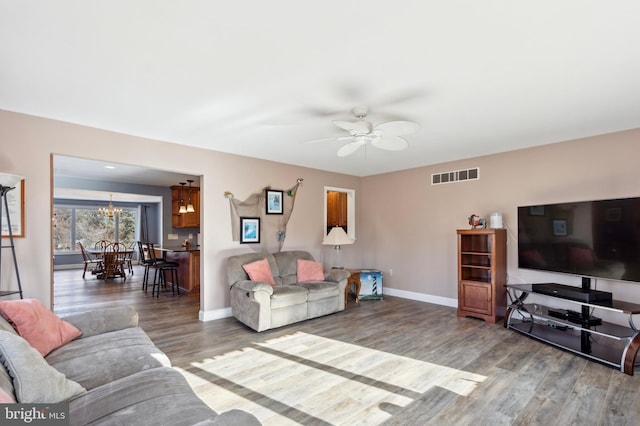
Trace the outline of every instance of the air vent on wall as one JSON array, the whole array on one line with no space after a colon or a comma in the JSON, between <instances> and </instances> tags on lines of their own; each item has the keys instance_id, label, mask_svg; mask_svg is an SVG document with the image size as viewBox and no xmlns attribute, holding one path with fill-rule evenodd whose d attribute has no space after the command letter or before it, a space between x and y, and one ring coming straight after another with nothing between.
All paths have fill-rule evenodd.
<instances>
[{"instance_id":1,"label":"air vent on wall","mask_svg":"<svg viewBox=\"0 0 640 426\"><path fill-rule=\"evenodd\" d=\"M464 181L473 180L479 180L479 168L474 168L460 170L432 174L432 185L448 183Z\"/></svg>"}]
</instances>

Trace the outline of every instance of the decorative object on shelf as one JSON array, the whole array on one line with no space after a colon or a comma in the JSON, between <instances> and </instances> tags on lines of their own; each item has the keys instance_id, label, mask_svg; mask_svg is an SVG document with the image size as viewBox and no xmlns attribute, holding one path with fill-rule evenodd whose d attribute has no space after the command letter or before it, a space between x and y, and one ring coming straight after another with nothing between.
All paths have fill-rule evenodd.
<instances>
[{"instance_id":1,"label":"decorative object on shelf","mask_svg":"<svg viewBox=\"0 0 640 426\"><path fill-rule=\"evenodd\" d=\"M502 214L498 212L496 212L490 214L490 228L493 229L499 229L503 228L503 225Z\"/></svg>"},{"instance_id":2,"label":"decorative object on shelf","mask_svg":"<svg viewBox=\"0 0 640 426\"><path fill-rule=\"evenodd\" d=\"M7 220L7 235L9 239L9 245L0 245L0 286L2 286L1 272L2 268L2 249L6 248L10 248L12 253L18 290L14 291L10 290L0 291L0 297L19 294L21 300L23 296L14 243L13 226L11 222L12 211L8 199L8 193L16 188L25 179L21 176L4 173L0 173L0 229L2 229L4 237L3 217ZM23 221L24 201L24 193L22 193L19 201L21 216L20 220ZM20 228L23 236L24 234L22 222ZM22 191L25 185L21 185Z\"/></svg>"},{"instance_id":3,"label":"decorative object on shelf","mask_svg":"<svg viewBox=\"0 0 640 426\"><path fill-rule=\"evenodd\" d=\"M472 229L481 228L483 229L486 228L486 220L481 218L478 216L474 214L473 214L469 216L468 221L472 228Z\"/></svg>"},{"instance_id":4,"label":"decorative object on shelf","mask_svg":"<svg viewBox=\"0 0 640 426\"><path fill-rule=\"evenodd\" d=\"M110 199L108 207L101 207L98 209L99 213L100 214L106 217L112 218L116 216L121 214L122 210L122 208L114 208L112 202L112 194L110 194Z\"/></svg>"},{"instance_id":5,"label":"decorative object on shelf","mask_svg":"<svg viewBox=\"0 0 640 426\"><path fill-rule=\"evenodd\" d=\"M180 205L179 209L178 214L183 214L187 213L187 209L184 203L184 187L186 184L186 182L180 182L179 184L181 185L180 196Z\"/></svg>"},{"instance_id":6,"label":"decorative object on shelf","mask_svg":"<svg viewBox=\"0 0 640 426\"><path fill-rule=\"evenodd\" d=\"M272 253L281 251L286 237L286 227L292 213L295 203L295 198L303 180L299 178L294 186L285 190L272 190L269 185L260 191L252 194L244 200L237 199L232 192L227 191L223 194L229 201L231 213L231 233L233 241L238 241L242 243L251 243L246 246L259 253ZM260 233L262 237L257 242L251 241L242 241L242 227L241 218L259 218ZM271 206L269 206L268 194L274 194L275 198L271 200ZM270 212L281 211L283 213L268 213Z\"/></svg>"},{"instance_id":7,"label":"decorative object on shelf","mask_svg":"<svg viewBox=\"0 0 640 426\"><path fill-rule=\"evenodd\" d=\"M328 235L324 239L322 245L333 245L336 253L335 258L335 263L333 267L341 269L344 267L341 264L340 256L341 246L344 245L349 245L354 243L354 241L350 239L342 227L337 226L332 228Z\"/></svg>"},{"instance_id":8,"label":"decorative object on shelf","mask_svg":"<svg viewBox=\"0 0 640 426\"><path fill-rule=\"evenodd\" d=\"M240 244L247 244L260 243L260 218L254 217L240 217Z\"/></svg>"},{"instance_id":9,"label":"decorative object on shelf","mask_svg":"<svg viewBox=\"0 0 640 426\"><path fill-rule=\"evenodd\" d=\"M283 214L283 191L277 190L266 189L266 214L279 214L279 215Z\"/></svg>"},{"instance_id":10,"label":"decorative object on shelf","mask_svg":"<svg viewBox=\"0 0 640 426\"><path fill-rule=\"evenodd\" d=\"M192 196L192 191L191 186L194 181L191 179L187 179L187 181L189 185L188 199L188 203L186 207L186 213L191 213L195 212L195 209L192 203L191 194Z\"/></svg>"}]
</instances>

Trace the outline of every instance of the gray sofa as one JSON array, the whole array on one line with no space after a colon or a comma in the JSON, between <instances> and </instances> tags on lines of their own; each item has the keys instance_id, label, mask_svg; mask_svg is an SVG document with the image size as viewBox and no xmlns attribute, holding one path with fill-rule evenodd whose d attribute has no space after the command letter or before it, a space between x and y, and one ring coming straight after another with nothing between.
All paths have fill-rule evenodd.
<instances>
[{"instance_id":1,"label":"gray sofa","mask_svg":"<svg viewBox=\"0 0 640 426\"><path fill-rule=\"evenodd\" d=\"M138 314L133 308L120 307L70 315L63 318L82 331L83 335L52 351L43 359L53 368L86 389L68 399L70 425L209 425L260 425L259 421L251 414L238 410L232 410L219 415L198 398L180 372L172 368L168 357L157 348L144 331L138 327ZM18 395L20 389L13 386L23 386L7 369L0 367L0 387L9 395ZM5 351L0 357L7 357L7 341L16 340L6 332L16 334L10 323L0 316L0 329ZM5 367L8 360L2 359Z\"/></svg>"},{"instance_id":2,"label":"gray sofa","mask_svg":"<svg viewBox=\"0 0 640 426\"><path fill-rule=\"evenodd\" d=\"M314 261L313 257L306 251L284 251L271 254L262 254L252 253L228 257L226 268L233 316L244 324L257 331L262 331L321 316L344 310L345 306L345 289L350 273L342 269L324 270L325 281L310 281L302 283L297 281L297 259ZM268 260L275 283L273 286L265 282L251 281L242 266L265 258Z\"/></svg>"}]
</instances>

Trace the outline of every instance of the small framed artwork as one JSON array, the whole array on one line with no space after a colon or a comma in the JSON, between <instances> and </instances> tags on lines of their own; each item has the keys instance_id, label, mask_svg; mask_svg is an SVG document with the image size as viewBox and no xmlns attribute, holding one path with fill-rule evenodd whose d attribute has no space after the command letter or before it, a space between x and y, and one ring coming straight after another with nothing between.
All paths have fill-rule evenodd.
<instances>
[{"instance_id":1,"label":"small framed artwork","mask_svg":"<svg viewBox=\"0 0 640 426\"><path fill-rule=\"evenodd\" d=\"M240 244L260 243L260 218L254 217L240 217Z\"/></svg>"},{"instance_id":2,"label":"small framed artwork","mask_svg":"<svg viewBox=\"0 0 640 426\"><path fill-rule=\"evenodd\" d=\"M24 179L17 183L14 190L10 190L6 193L8 208L8 212L5 209L4 199L0 199L2 203L2 225L1 234L3 238L9 238L9 230L7 217L7 213L11 222L12 237L16 238L25 237L24 220L24 215L25 181Z\"/></svg>"},{"instance_id":3,"label":"small framed artwork","mask_svg":"<svg viewBox=\"0 0 640 426\"><path fill-rule=\"evenodd\" d=\"M553 235L556 236L567 236L567 221L565 220L553 220Z\"/></svg>"},{"instance_id":4,"label":"small framed artwork","mask_svg":"<svg viewBox=\"0 0 640 426\"><path fill-rule=\"evenodd\" d=\"M529 215L534 216L544 216L545 212L545 210L544 205L539 205L537 206L533 206L529 207Z\"/></svg>"},{"instance_id":5,"label":"small framed artwork","mask_svg":"<svg viewBox=\"0 0 640 426\"><path fill-rule=\"evenodd\" d=\"M266 214L283 214L283 191L278 190L274 190L266 189Z\"/></svg>"}]
</instances>

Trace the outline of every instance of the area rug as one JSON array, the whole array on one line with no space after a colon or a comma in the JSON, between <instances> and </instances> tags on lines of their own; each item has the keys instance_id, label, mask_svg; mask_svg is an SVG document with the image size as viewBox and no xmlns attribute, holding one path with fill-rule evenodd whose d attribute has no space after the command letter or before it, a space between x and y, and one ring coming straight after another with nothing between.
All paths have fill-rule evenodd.
<instances>
[{"instance_id":1,"label":"area rug","mask_svg":"<svg viewBox=\"0 0 640 426\"><path fill-rule=\"evenodd\" d=\"M487 377L352 344L300 332L291 334L219 356L195 362L182 372L200 397L215 411L221 412L236 408L251 412L265 425L378 425L389 419L398 408L406 406L434 387L440 387L458 395L468 395Z\"/></svg>"}]
</instances>

